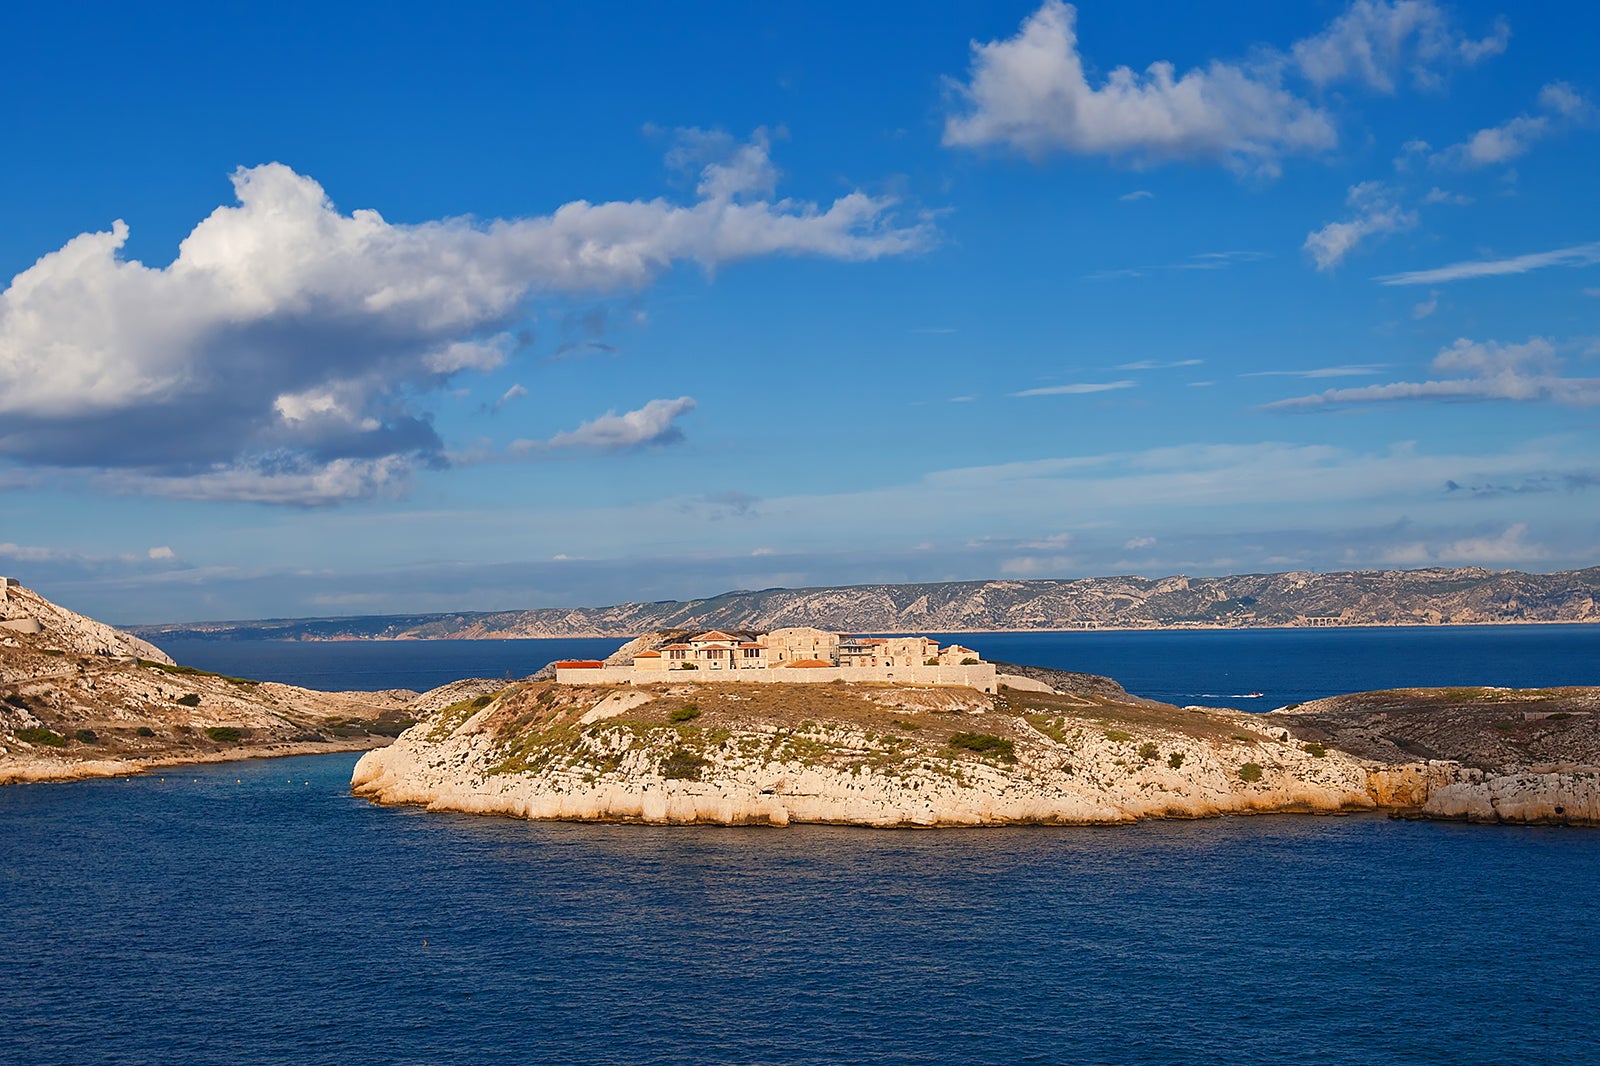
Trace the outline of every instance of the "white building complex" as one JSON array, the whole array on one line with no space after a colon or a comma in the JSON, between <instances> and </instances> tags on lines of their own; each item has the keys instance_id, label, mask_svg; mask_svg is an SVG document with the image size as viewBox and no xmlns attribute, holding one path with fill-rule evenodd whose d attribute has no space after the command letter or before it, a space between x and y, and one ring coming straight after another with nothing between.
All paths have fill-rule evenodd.
<instances>
[{"instance_id":1,"label":"white building complex","mask_svg":"<svg viewBox=\"0 0 1600 1066\"><path fill-rule=\"evenodd\" d=\"M994 693L996 668L971 649L955 644L942 647L929 637L850 638L810 627L789 627L747 637L715 630L635 654L631 665L609 665L596 661L565 661L555 664L558 684L655 683L695 680L765 683L817 683L837 680L968 687Z\"/></svg>"}]
</instances>

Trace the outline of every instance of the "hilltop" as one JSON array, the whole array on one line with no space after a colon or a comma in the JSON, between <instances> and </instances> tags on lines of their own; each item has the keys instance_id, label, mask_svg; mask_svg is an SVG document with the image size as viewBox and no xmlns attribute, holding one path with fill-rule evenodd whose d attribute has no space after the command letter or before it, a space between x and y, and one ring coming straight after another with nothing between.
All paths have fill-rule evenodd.
<instances>
[{"instance_id":1,"label":"hilltop","mask_svg":"<svg viewBox=\"0 0 1600 1066\"><path fill-rule=\"evenodd\" d=\"M1115 628L1409 625L1600 621L1600 567L1545 575L1475 568L1325 573L1298 572L1201 578L1174 576L1154 580L1128 576L1071 580L979 581L728 592L708 599L623 604L605 607L131 626L131 632L158 642L164 636L217 639L462 639L582 636L629 637L661 630L768 630L800 625L853 633L949 632Z\"/></svg>"},{"instance_id":2,"label":"hilltop","mask_svg":"<svg viewBox=\"0 0 1600 1066\"><path fill-rule=\"evenodd\" d=\"M0 783L121 775L160 766L260 756L360 750L387 743L419 716L455 700L504 684L467 681L423 696L413 692L322 692L286 685L225 676L178 665L157 647L53 603L8 579L0 592Z\"/></svg>"}]
</instances>

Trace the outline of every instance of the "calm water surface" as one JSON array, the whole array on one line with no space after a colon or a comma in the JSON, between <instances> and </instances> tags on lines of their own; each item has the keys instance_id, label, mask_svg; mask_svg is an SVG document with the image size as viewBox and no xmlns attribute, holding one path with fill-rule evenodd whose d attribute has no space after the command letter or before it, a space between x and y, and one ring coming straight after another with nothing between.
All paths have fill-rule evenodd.
<instances>
[{"instance_id":1,"label":"calm water surface","mask_svg":"<svg viewBox=\"0 0 1600 1066\"><path fill-rule=\"evenodd\" d=\"M1182 705L1231 706L1260 711L1330 695L1389 687L1463 685L1527 687L1600 683L1600 625L1467 627L939 634L941 641L959 641L991 659L1099 674L1115 678L1136 694ZM622 645L619 639L355 642L163 641L163 647L181 663L247 677L282 681L323 689L431 688L464 677L524 677L556 658L602 658Z\"/></svg>"},{"instance_id":2,"label":"calm water surface","mask_svg":"<svg viewBox=\"0 0 1600 1066\"><path fill-rule=\"evenodd\" d=\"M728 830L533 823L373 807L347 794L352 755L220 765L140 779L0 788L0 908L7 940L0 991L0 1061L21 1063L150 1062L381 1063L497 1062L1244 1063L1590 1063L1596 1060L1600 943L1600 833L1283 816L1093 829L891 832L815 827Z\"/></svg>"}]
</instances>

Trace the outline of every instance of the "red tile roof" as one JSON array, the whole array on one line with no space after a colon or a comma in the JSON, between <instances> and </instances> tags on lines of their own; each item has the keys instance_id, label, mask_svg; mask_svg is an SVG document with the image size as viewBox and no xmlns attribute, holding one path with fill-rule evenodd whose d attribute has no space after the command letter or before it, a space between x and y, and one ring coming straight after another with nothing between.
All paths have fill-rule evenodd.
<instances>
[{"instance_id":1,"label":"red tile roof","mask_svg":"<svg viewBox=\"0 0 1600 1066\"><path fill-rule=\"evenodd\" d=\"M643 651L634 656L635 659L642 658L657 658L662 657L660 651Z\"/></svg>"},{"instance_id":2,"label":"red tile roof","mask_svg":"<svg viewBox=\"0 0 1600 1066\"><path fill-rule=\"evenodd\" d=\"M596 660L574 660L570 661L558 661L555 665L557 669L599 669L604 667L604 663Z\"/></svg>"},{"instance_id":3,"label":"red tile roof","mask_svg":"<svg viewBox=\"0 0 1600 1066\"><path fill-rule=\"evenodd\" d=\"M815 659L804 659L792 661L786 664L787 668L830 668L835 665L831 662Z\"/></svg>"}]
</instances>

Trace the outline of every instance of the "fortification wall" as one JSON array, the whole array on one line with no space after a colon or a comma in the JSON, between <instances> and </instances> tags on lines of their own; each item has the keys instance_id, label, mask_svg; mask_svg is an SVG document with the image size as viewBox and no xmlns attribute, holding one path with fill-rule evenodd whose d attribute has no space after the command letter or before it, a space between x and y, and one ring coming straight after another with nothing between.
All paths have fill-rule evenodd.
<instances>
[{"instance_id":1,"label":"fortification wall","mask_svg":"<svg viewBox=\"0 0 1600 1066\"><path fill-rule=\"evenodd\" d=\"M899 684L968 687L989 693L996 692L996 670L991 662L970 665L885 667L845 667L779 668L744 670L657 670L637 671L630 666L594 668L557 668L556 681L562 684L653 684L699 682L719 682L765 684L811 684L837 682L890 682Z\"/></svg>"}]
</instances>

